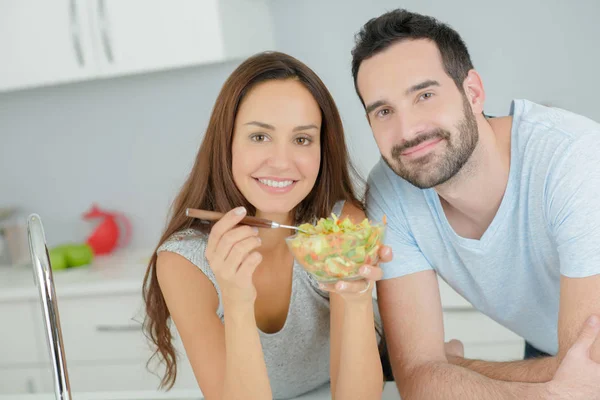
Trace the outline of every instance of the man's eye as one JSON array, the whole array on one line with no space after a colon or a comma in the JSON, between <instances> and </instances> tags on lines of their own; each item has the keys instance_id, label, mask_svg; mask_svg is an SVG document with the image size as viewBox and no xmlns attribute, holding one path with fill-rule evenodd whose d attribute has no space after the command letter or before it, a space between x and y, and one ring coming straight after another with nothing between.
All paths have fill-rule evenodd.
<instances>
[{"instance_id":1,"label":"man's eye","mask_svg":"<svg viewBox=\"0 0 600 400\"><path fill-rule=\"evenodd\" d=\"M425 100L426 100L432 97L433 95L433 93L425 93L420 96L420 99Z\"/></svg>"},{"instance_id":2,"label":"man's eye","mask_svg":"<svg viewBox=\"0 0 600 400\"><path fill-rule=\"evenodd\" d=\"M391 110L386 108L387 109L382 109L377 112L377 116L380 117L384 117L390 114L391 112Z\"/></svg>"}]
</instances>

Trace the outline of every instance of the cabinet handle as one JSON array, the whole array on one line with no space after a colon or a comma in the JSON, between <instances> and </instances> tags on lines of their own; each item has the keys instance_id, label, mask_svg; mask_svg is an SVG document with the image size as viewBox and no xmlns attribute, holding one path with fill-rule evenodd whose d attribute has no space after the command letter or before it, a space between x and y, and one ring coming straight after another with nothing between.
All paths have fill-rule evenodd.
<instances>
[{"instance_id":1,"label":"cabinet handle","mask_svg":"<svg viewBox=\"0 0 600 400\"><path fill-rule=\"evenodd\" d=\"M142 331L142 326L141 324L139 325L97 325L96 327L96 331L99 332L123 332L138 331Z\"/></svg>"},{"instance_id":2,"label":"cabinet handle","mask_svg":"<svg viewBox=\"0 0 600 400\"><path fill-rule=\"evenodd\" d=\"M34 380L30 377L28 377L26 383L26 387L27 393L28 393L32 394L37 392Z\"/></svg>"},{"instance_id":3,"label":"cabinet handle","mask_svg":"<svg viewBox=\"0 0 600 400\"><path fill-rule=\"evenodd\" d=\"M111 39L109 33L109 22L107 16L106 5L105 0L97 0L97 11L102 44L106 58L109 63L113 63L114 61Z\"/></svg>"},{"instance_id":4,"label":"cabinet handle","mask_svg":"<svg viewBox=\"0 0 600 400\"><path fill-rule=\"evenodd\" d=\"M72 43L76 58L78 63L80 67L84 67L85 61L81 44L81 39L80 37L81 29L79 21L78 11L77 0L71 0L69 8L70 24L70 30Z\"/></svg>"}]
</instances>

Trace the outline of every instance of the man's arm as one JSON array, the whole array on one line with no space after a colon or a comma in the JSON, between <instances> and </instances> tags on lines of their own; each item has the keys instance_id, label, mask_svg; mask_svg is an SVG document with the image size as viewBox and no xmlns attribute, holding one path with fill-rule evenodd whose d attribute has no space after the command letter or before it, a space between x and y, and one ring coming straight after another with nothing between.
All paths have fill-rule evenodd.
<instances>
[{"instance_id":1,"label":"man's arm","mask_svg":"<svg viewBox=\"0 0 600 400\"><path fill-rule=\"evenodd\" d=\"M479 373L490 378L503 381L516 382L529 382L534 383L547 382L551 380L559 365L558 358L554 357L543 357L535 359L505 362L496 362L481 360L474 360L450 355L446 357L451 364L463 367Z\"/></svg>"},{"instance_id":2,"label":"man's arm","mask_svg":"<svg viewBox=\"0 0 600 400\"><path fill-rule=\"evenodd\" d=\"M599 132L591 132L586 135L579 136L560 152L561 157L556 159L549 172L544 204L547 221L559 255L561 279L560 284L560 299L558 329L559 350L557 356L531 360L503 363L456 359L451 361L492 378L502 380L528 382L544 382L550 380L569 349L575 341L578 334L585 321L590 315L600 313L600 251L600 209L597 205L597 201L600 196L600 169L598 162L598 155L600 151ZM600 343L595 343L591 349L591 358L596 362L600 361Z\"/></svg>"},{"instance_id":3,"label":"man's arm","mask_svg":"<svg viewBox=\"0 0 600 400\"><path fill-rule=\"evenodd\" d=\"M536 359L510 362L493 362L477 360L471 360L454 356L448 356L448 360L453 364L465 367L493 379L516 382L547 382L551 380L568 349L572 346L587 318L591 315L600 313L600 274L591 277L581 278L573 278L561 277L560 307L558 328L559 346L559 351L556 357L544 357ZM600 341L592 345L591 354L592 361L600 362Z\"/></svg>"},{"instance_id":4,"label":"man's arm","mask_svg":"<svg viewBox=\"0 0 600 400\"><path fill-rule=\"evenodd\" d=\"M390 355L390 360L399 391L403 399L425 399L430 400L453 399L473 400L486 399L543 399L548 397L547 384L507 382L493 380L471 370L448 363L445 355L442 310L438 282L434 271L428 270L378 282L378 299Z\"/></svg>"}]
</instances>

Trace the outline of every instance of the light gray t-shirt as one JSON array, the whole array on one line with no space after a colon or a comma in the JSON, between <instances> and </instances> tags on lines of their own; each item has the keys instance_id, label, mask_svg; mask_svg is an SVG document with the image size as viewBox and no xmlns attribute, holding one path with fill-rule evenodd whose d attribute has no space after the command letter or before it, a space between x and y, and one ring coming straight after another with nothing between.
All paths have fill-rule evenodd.
<instances>
[{"instance_id":1,"label":"light gray t-shirt","mask_svg":"<svg viewBox=\"0 0 600 400\"><path fill-rule=\"evenodd\" d=\"M479 240L462 237L455 232L446 217L435 189L419 189L399 177L381 160L372 170L369 181L368 216L379 221L385 213L388 223L385 242L394 250L394 260L381 266L386 280L433 268L446 282L479 310L525 339L538 349L553 355L558 351L557 331L561 277L582 278L600 273L600 208L597 204L600 194L600 124L565 110L545 107L526 100L514 100L511 109L512 120L510 170L506 191L494 219Z\"/></svg>"},{"instance_id":2,"label":"light gray t-shirt","mask_svg":"<svg viewBox=\"0 0 600 400\"><path fill-rule=\"evenodd\" d=\"M286 322L281 330L275 333L266 333L258 329L274 399L282 399L295 397L319 387L329 382L330 328L329 293L319 289L317 281L304 270L295 260L293 270L291 298ZM195 265L207 276L214 286L219 299L217 314L223 322L224 317L219 286L205 256L205 252L208 236L196 230L189 229L175 234L159 247L158 251L169 251L183 256ZM382 328L376 302L373 300L377 338L380 343L382 334ZM345 202L341 201L336 203L332 211L339 216Z\"/></svg>"}]
</instances>

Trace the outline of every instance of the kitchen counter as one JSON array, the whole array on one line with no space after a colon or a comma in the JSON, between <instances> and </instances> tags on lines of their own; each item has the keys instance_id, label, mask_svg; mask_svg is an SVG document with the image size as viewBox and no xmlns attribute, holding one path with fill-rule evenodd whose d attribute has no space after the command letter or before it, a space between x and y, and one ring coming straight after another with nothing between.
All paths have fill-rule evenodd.
<instances>
[{"instance_id":1,"label":"kitchen counter","mask_svg":"<svg viewBox=\"0 0 600 400\"><path fill-rule=\"evenodd\" d=\"M149 248L141 250L121 250L107 256L97 256L90 265L63 270L53 271L57 295L61 297L74 297L84 295L98 295L141 292L143 278L152 252ZM31 266L0 266L0 302L27 299L38 299L38 294L33 282L33 274ZM452 309L471 309L473 306L447 285L443 280L439 279L442 305L445 310Z\"/></svg>"},{"instance_id":2,"label":"kitchen counter","mask_svg":"<svg viewBox=\"0 0 600 400\"><path fill-rule=\"evenodd\" d=\"M166 393L153 391L135 391L113 392L103 392L71 393L73 400L200 400L204 398L198 395L198 391L192 390L175 390ZM0 396L0 400L54 400L56 396L52 393L40 393L38 394L12 395Z\"/></svg>"},{"instance_id":3,"label":"kitchen counter","mask_svg":"<svg viewBox=\"0 0 600 400\"><path fill-rule=\"evenodd\" d=\"M110 294L141 292L143 278L151 255L153 250L122 250L106 256L97 256L90 265L62 270L52 271L57 294L60 297L70 297L83 295ZM0 302L28 299L38 299L39 295L34 284L32 266L0 266Z\"/></svg>"},{"instance_id":4,"label":"kitchen counter","mask_svg":"<svg viewBox=\"0 0 600 400\"><path fill-rule=\"evenodd\" d=\"M174 390L166 393L145 391L135 392L106 392L84 393L72 393L73 400L200 400L204 397L199 397L197 391ZM330 400L331 396L329 386L325 386L322 388L298 397L292 400ZM0 396L0 400L52 400L56 397L50 393L44 394L20 395ZM400 398L394 383L389 383L385 385L382 397L382 400L399 400Z\"/></svg>"}]
</instances>

